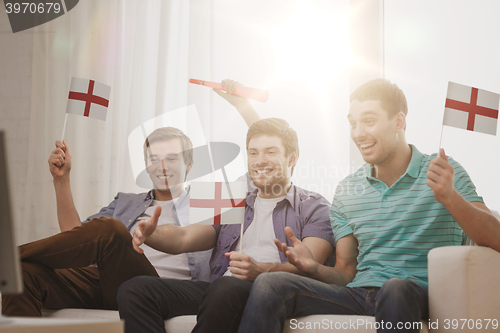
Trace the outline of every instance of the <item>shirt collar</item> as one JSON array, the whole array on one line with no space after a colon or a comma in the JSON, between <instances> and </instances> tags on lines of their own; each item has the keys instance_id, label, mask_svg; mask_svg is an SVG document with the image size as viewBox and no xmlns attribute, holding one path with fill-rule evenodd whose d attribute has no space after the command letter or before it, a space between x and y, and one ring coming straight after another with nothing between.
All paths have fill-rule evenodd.
<instances>
[{"instance_id":1,"label":"shirt collar","mask_svg":"<svg viewBox=\"0 0 500 333\"><path fill-rule=\"evenodd\" d=\"M421 152L413 145L409 143L409 145L412 150L412 154L410 162L404 175L408 174L411 178L418 178L420 171L421 163L423 156ZM376 179L370 175L372 175L372 171L373 165L368 163L366 163L362 169L363 174L365 175L367 179Z\"/></svg>"},{"instance_id":2,"label":"shirt collar","mask_svg":"<svg viewBox=\"0 0 500 333\"><path fill-rule=\"evenodd\" d=\"M292 183L285 197L281 202L284 200L286 200L290 203L291 207L295 210L295 204L296 200L295 199L296 193L294 184ZM247 195L246 202L246 204L252 208L253 210L255 201L258 193L258 189L255 189Z\"/></svg>"},{"instance_id":3,"label":"shirt collar","mask_svg":"<svg viewBox=\"0 0 500 333\"><path fill-rule=\"evenodd\" d=\"M410 144L410 146L412 150L412 156L408 167L406 173L413 178L418 178L420 171L421 163L423 156L422 154L414 145Z\"/></svg>"},{"instance_id":4,"label":"shirt collar","mask_svg":"<svg viewBox=\"0 0 500 333\"><path fill-rule=\"evenodd\" d=\"M179 206L186 198L189 194L190 190L190 185L188 185L181 194L178 198L175 203L175 206ZM154 191L153 189L149 191L146 196L145 201L152 200L156 199L155 198L154 195Z\"/></svg>"}]
</instances>

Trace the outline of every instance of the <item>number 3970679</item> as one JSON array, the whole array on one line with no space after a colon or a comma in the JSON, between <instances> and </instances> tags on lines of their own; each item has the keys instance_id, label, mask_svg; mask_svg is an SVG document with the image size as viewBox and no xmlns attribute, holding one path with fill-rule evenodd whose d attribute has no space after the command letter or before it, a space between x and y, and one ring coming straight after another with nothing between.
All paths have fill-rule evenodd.
<instances>
[{"instance_id":1,"label":"number 3970679","mask_svg":"<svg viewBox=\"0 0 500 333\"><path fill-rule=\"evenodd\" d=\"M39 4L33 3L5 3L7 13L9 14L13 13L18 14L30 13L32 14L39 13L39 14L46 13L59 13L61 10L61 5L58 3L37 3Z\"/></svg>"}]
</instances>

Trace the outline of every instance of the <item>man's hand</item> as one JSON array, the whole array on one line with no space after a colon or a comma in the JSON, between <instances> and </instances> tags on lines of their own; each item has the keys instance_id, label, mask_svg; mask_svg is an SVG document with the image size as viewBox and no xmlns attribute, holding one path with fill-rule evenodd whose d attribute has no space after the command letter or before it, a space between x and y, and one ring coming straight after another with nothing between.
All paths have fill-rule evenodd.
<instances>
[{"instance_id":1,"label":"man's hand","mask_svg":"<svg viewBox=\"0 0 500 333\"><path fill-rule=\"evenodd\" d=\"M68 178L71 168L71 160L72 158L69 149L64 140L63 142L57 141L55 142L56 149L52 151L50 156L48 160L50 171L54 179L54 180L58 180Z\"/></svg>"},{"instance_id":2,"label":"man's hand","mask_svg":"<svg viewBox=\"0 0 500 333\"><path fill-rule=\"evenodd\" d=\"M458 194L454 186L454 168L450 164L444 151L441 147L439 156L431 161L427 174L428 179L426 183L432 190L437 201L446 206L449 201L453 200L453 197Z\"/></svg>"},{"instance_id":3,"label":"man's hand","mask_svg":"<svg viewBox=\"0 0 500 333\"><path fill-rule=\"evenodd\" d=\"M309 275L314 274L318 269L319 264L315 261L311 252L308 247L304 245L301 241L297 239L294 233L290 227L285 227L285 232L288 238L292 243L293 247L288 247L286 243L282 243L277 239L275 239L275 243L278 249L285 255L288 260L288 262L292 264L296 267L301 271Z\"/></svg>"},{"instance_id":4,"label":"man's hand","mask_svg":"<svg viewBox=\"0 0 500 333\"><path fill-rule=\"evenodd\" d=\"M134 248L137 252L142 254L144 251L140 247L146 240L156 229L159 217L161 214L161 206L157 206L151 218L147 220L143 220L139 221L139 224L134 231L132 243Z\"/></svg>"},{"instance_id":5,"label":"man's hand","mask_svg":"<svg viewBox=\"0 0 500 333\"><path fill-rule=\"evenodd\" d=\"M236 107L237 108L243 105L248 105L249 103L248 99L240 96L234 95L233 93L236 88L241 85L239 82L233 80L227 79L222 81L221 82L221 83L225 90L225 92L222 91L214 88L213 90L219 95L226 100L232 105Z\"/></svg>"},{"instance_id":6,"label":"man's hand","mask_svg":"<svg viewBox=\"0 0 500 333\"><path fill-rule=\"evenodd\" d=\"M251 257L242 253L232 251L224 255L230 259L229 267L233 277L236 277L240 279L250 281L254 281L260 274L268 271L267 266L268 268L271 264L264 263L260 263L256 261Z\"/></svg>"}]
</instances>

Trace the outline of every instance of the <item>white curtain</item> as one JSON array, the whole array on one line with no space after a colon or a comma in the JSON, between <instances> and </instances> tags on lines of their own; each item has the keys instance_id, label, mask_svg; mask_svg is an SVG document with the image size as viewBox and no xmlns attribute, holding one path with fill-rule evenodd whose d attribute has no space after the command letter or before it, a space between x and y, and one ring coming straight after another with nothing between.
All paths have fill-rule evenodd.
<instances>
[{"instance_id":1,"label":"white curtain","mask_svg":"<svg viewBox=\"0 0 500 333\"><path fill-rule=\"evenodd\" d=\"M72 115L68 116L65 138L73 156L71 183L76 206L82 220L109 203L118 191L138 192L146 190L137 187L131 169L128 150L127 137L132 130L146 121L166 112L188 105L187 84L190 61L196 61L196 56L189 53L190 36L209 33L209 22L191 21L202 9L198 6L192 6L189 1L87 0L80 2L74 9L62 17L35 28L33 53L31 110L29 122L27 190L24 197L25 206L18 232L22 243L51 235L59 232L52 179L48 169L47 161L50 151L54 149L54 142L61 138L71 76L91 79L111 86L111 96L106 121ZM197 42L198 49L208 47L208 42L204 44ZM201 96L196 94L190 97L191 103Z\"/></svg>"}]
</instances>

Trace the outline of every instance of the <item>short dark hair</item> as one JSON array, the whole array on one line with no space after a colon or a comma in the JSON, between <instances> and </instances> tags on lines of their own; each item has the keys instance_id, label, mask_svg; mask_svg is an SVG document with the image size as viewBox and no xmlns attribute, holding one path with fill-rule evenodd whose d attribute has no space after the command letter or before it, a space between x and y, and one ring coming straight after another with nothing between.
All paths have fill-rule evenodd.
<instances>
[{"instance_id":1,"label":"short dark hair","mask_svg":"<svg viewBox=\"0 0 500 333\"><path fill-rule=\"evenodd\" d=\"M185 165L189 165L193 163L193 146L190 138L186 135L180 130L176 128L172 127L162 127L153 131L146 139L143 146L144 156L145 161L147 164L147 149L153 142L162 141L166 141L171 139L178 138L180 141L183 152L183 157Z\"/></svg>"},{"instance_id":2,"label":"short dark hair","mask_svg":"<svg viewBox=\"0 0 500 333\"><path fill-rule=\"evenodd\" d=\"M350 103L356 100L362 102L369 100L377 100L381 102L382 108L388 112L390 117L395 115L400 112L403 112L407 116L408 109L406 97L401 89L395 84L386 79L379 78L364 83L355 90L350 96Z\"/></svg>"}]
</instances>

